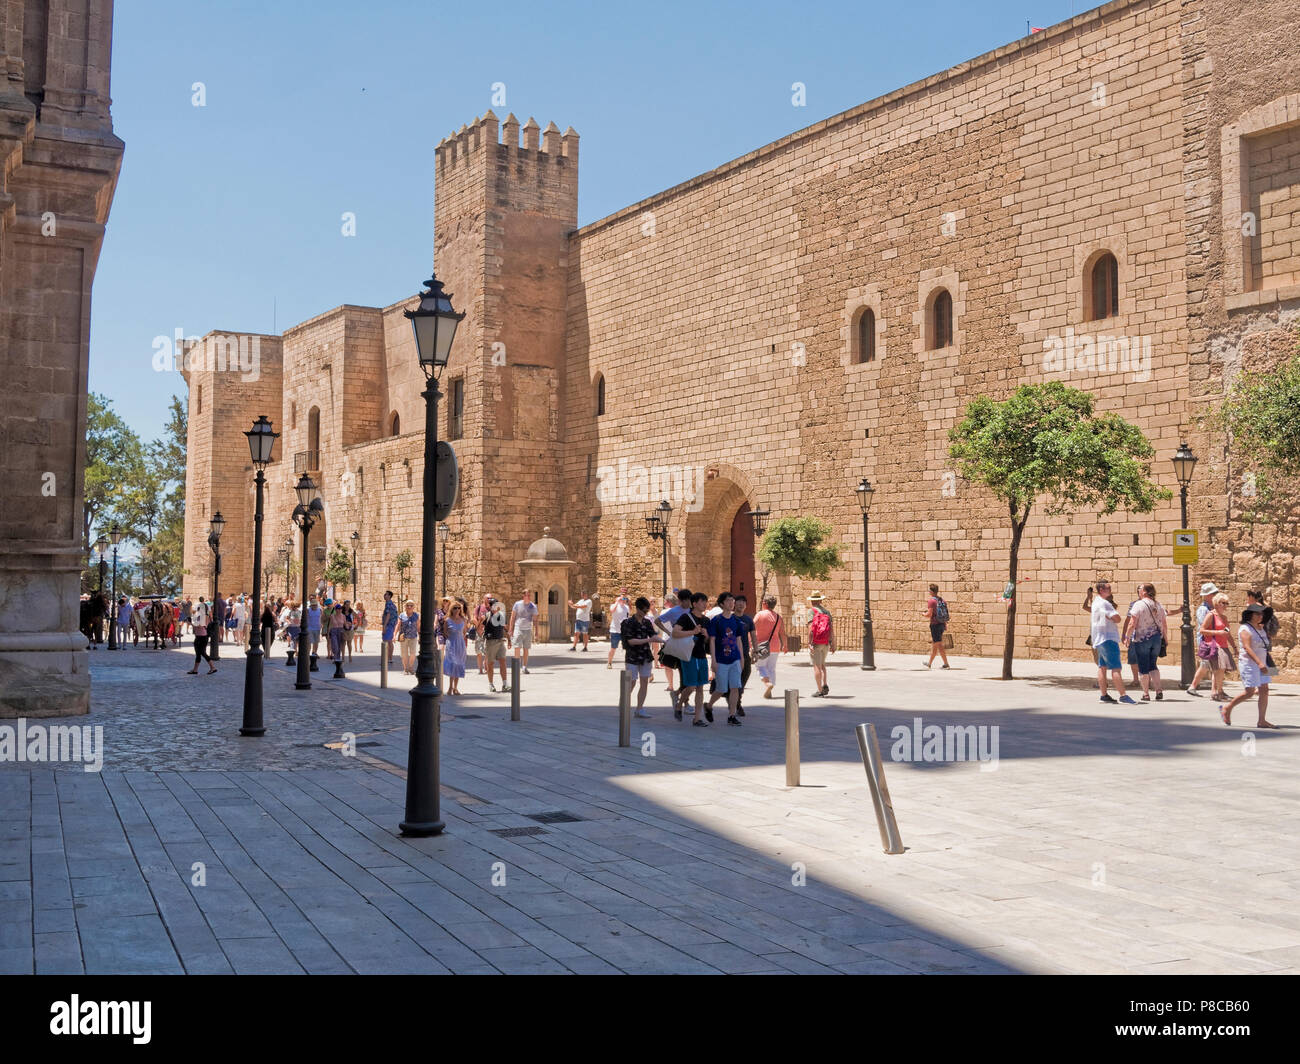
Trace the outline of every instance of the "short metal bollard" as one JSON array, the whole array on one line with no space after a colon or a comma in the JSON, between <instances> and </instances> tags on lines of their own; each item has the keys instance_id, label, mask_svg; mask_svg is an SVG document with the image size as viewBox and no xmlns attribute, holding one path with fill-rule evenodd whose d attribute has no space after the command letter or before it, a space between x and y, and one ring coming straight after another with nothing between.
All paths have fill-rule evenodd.
<instances>
[{"instance_id":1,"label":"short metal bollard","mask_svg":"<svg viewBox=\"0 0 1300 1064\"><path fill-rule=\"evenodd\" d=\"M786 787L800 787L799 696L797 690L787 689L784 693L785 729L785 753Z\"/></svg>"},{"instance_id":2,"label":"short metal bollard","mask_svg":"<svg viewBox=\"0 0 1300 1064\"><path fill-rule=\"evenodd\" d=\"M627 747L631 746L631 713L630 696L631 692L630 673L626 670L621 670L619 676L619 747Z\"/></svg>"},{"instance_id":3,"label":"short metal bollard","mask_svg":"<svg viewBox=\"0 0 1300 1064\"><path fill-rule=\"evenodd\" d=\"M516 657L511 659L510 666L511 688L511 721L520 721L520 678L521 674L520 659Z\"/></svg>"},{"instance_id":4,"label":"short metal bollard","mask_svg":"<svg viewBox=\"0 0 1300 1064\"><path fill-rule=\"evenodd\" d=\"M343 661L341 657L334 661L335 668L335 672L332 679L339 679L346 678L343 669Z\"/></svg>"},{"instance_id":5,"label":"short metal bollard","mask_svg":"<svg viewBox=\"0 0 1300 1064\"><path fill-rule=\"evenodd\" d=\"M387 641L381 641L380 656L380 684L381 688L388 688L388 683L389 658L391 651L391 643Z\"/></svg>"},{"instance_id":6,"label":"short metal bollard","mask_svg":"<svg viewBox=\"0 0 1300 1064\"><path fill-rule=\"evenodd\" d=\"M883 849L886 854L901 854L905 851L896 821L886 781L874 724L860 724L856 729L861 755L867 775L877 818Z\"/></svg>"}]
</instances>

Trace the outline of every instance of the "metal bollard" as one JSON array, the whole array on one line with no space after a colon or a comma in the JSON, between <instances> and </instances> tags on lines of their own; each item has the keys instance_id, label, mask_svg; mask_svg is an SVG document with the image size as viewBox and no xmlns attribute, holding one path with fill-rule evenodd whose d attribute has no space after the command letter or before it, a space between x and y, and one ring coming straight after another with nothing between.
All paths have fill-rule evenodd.
<instances>
[{"instance_id":1,"label":"metal bollard","mask_svg":"<svg viewBox=\"0 0 1300 1064\"><path fill-rule=\"evenodd\" d=\"M785 753L786 787L800 787L799 696L797 690L786 689L784 693L785 727Z\"/></svg>"},{"instance_id":2,"label":"metal bollard","mask_svg":"<svg viewBox=\"0 0 1300 1064\"><path fill-rule=\"evenodd\" d=\"M874 725L861 723L856 729L861 755L867 775L878 822L882 845L886 854L901 854L905 851L896 821L885 777Z\"/></svg>"},{"instance_id":3,"label":"metal bollard","mask_svg":"<svg viewBox=\"0 0 1300 1064\"><path fill-rule=\"evenodd\" d=\"M621 670L619 676L619 747L627 747L631 746L631 736L630 675L627 670Z\"/></svg>"},{"instance_id":4,"label":"metal bollard","mask_svg":"<svg viewBox=\"0 0 1300 1064\"><path fill-rule=\"evenodd\" d=\"M391 643L381 640L380 657L380 684L381 688L388 688L388 680L389 658L391 650Z\"/></svg>"},{"instance_id":5,"label":"metal bollard","mask_svg":"<svg viewBox=\"0 0 1300 1064\"><path fill-rule=\"evenodd\" d=\"M520 681L521 671L519 658L513 657L510 663L511 687L511 721L520 721Z\"/></svg>"}]
</instances>

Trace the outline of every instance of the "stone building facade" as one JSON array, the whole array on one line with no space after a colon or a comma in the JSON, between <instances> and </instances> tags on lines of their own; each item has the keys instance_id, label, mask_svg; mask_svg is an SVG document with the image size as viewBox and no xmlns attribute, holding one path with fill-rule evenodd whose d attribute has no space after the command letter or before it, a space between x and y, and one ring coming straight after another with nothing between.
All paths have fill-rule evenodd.
<instances>
[{"instance_id":1,"label":"stone building facade","mask_svg":"<svg viewBox=\"0 0 1300 1064\"><path fill-rule=\"evenodd\" d=\"M846 646L855 645L862 584L861 519L853 489L863 475L875 484L870 554L877 647L918 651L929 641L919 611L929 582L945 589L959 650L994 655L1001 647L1010 523L988 494L954 475L946 436L975 394L1006 395L1016 384L1060 378L1141 427L1157 449L1151 475L1176 489L1170 458L1183 438L1202 459L1192 489L1190 526L1203 531L1195 582L1212 578L1241 602L1246 585L1268 589L1283 621L1277 656L1294 675L1300 668L1291 562L1300 540L1293 514L1269 527L1247 525L1232 454L1197 421L1237 371L1254 372L1295 347L1300 308L1300 56L1285 43L1297 13L1294 0L1259 0L1243 12L1227 0L1118 0L800 131L584 227L576 228L578 134L488 113L437 146L436 271L465 315L442 386L441 435L454 441L463 471L461 501L450 521L447 584L471 598L484 589L513 598L527 547L547 525L573 561L573 592L659 591L662 544L647 537L645 515L666 495L674 506L667 545L669 586L755 591L750 509L822 517L833 525L846 563L826 585ZM242 530L251 526L251 471L226 450L261 412L283 429L268 528L287 527L296 462L317 464L328 518L321 545L360 533L360 596L377 601L399 550L418 552L423 417L418 368L403 310L411 298L384 309L343 306L263 342L264 376L255 385L213 370L202 381L218 423L195 414L197 378L190 372L192 479L186 547L190 589L205 592L206 520L215 507ZM1171 562L1177 500L1146 516L1032 516L1021 550L1017 649L1030 657L1086 657L1082 595L1102 575L1124 590L1149 578L1171 608L1181 600L1181 572ZM799 581L771 580L788 612L812 590ZM231 556L225 590L251 583Z\"/></svg>"},{"instance_id":2,"label":"stone building facade","mask_svg":"<svg viewBox=\"0 0 1300 1064\"><path fill-rule=\"evenodd\" d=\"M8 0L0 5L0 383L0 701L0 717L62 715L89 711L88 646L79 631L79 577L88 557L82 527L91 289L123 151L110 117L111 0Z\"/></svg>"}]
</instances>

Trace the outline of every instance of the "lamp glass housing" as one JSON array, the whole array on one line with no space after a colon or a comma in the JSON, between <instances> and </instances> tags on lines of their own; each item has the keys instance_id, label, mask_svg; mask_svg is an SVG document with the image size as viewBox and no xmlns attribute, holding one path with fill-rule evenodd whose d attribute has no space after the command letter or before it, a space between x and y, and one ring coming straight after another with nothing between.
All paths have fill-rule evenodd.
<instances>
[{"instance_id":1,"label":"lamp glass housing","mask_svg":"<svg viewBox=\"0 0 1300 1064\"><path fill-rule=\"evenodd\" d=\"M271 424L267 416L263 415L257 418L252 427L245 435L248 440L252 462L258 469L264 469L272 459L274 443L279 434L274 432Z\"/></svg>"}]
</instances>

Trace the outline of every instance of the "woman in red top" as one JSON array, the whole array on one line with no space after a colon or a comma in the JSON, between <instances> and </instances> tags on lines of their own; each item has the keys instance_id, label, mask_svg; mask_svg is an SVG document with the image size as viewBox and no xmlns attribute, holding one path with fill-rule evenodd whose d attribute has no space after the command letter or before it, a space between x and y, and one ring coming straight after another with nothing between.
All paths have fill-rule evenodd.
<instances>
[{"instance_id":1,"label":"woman in red top","mask_svg":"<svg viewBox=\"0 0 1300 1064\"><path fill-rule=\"evenodd\" d=\"M1213 608L1206 616L1199 631L1198 657L1209 665L1213 674L1213 698L1226 701L1227 697L1223 691L1224 671L1235 667L1232 651L1233 646L1228 617L1229 596L1220 592L1212 601Z\"/></svg>"}]
</instances>

